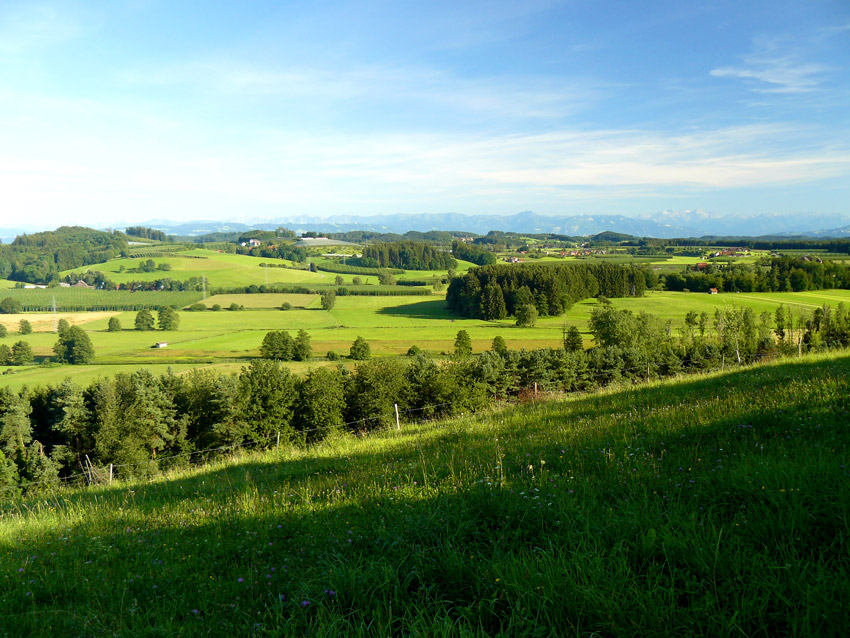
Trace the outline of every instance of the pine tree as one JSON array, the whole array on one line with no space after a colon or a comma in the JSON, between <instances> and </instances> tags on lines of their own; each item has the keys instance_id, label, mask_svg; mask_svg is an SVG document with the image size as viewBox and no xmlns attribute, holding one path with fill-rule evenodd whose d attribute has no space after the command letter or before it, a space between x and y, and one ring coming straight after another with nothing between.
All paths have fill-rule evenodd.
<instances>
[{"instance_id":1,"label":"pine tree","mask_svg":"<svg viewBox=\"0 0 850 638\"><path fill-rule=\"evenodd\" d=\"M470 336L466 330L460 330L457 334L454 344L454 354L458 356L467 356L472 354L472 345Z\"/></svg>"},{"instance_id":2,"label":"pine tree","mask_svg":"<svg viewBox=\"0 0 850 638\"><path fill-rule=\"evenodd\" d=\"M302 329L298 331L294 344L293 353L293 358L297 361L305 361L310 358L312 351L309 334L304 330Z\"/></svg>"},{"instance_id":3,"label":"pine tree","mask_svg":"<svg viewBox=\"0 0 850 638\"><path fill-rule=\"evenodd\" d=\"M565 337L564 346L565 350L569 352L579 352L583 351L583 340L578 328L575 326L571 326L568 330Z\"/></svg>"}]
</instances>

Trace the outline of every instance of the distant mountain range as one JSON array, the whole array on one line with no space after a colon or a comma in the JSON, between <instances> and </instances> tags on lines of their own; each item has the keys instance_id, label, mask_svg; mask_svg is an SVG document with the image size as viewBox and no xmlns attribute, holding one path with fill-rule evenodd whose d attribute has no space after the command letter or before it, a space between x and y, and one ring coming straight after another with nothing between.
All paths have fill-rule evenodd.
<instances>
[{"instance_id":1,"label":"distant mountain range","mask_svg":"<svg viewBox=\"0 0 850 638\"><path fill-rule=\"evenodd\" d=\"M486 215L466 215L454 213L412 215L380 215L364 217L341 215L330 218L310 216L293 216L274 219L258 219L241 222L227 221L209 221L179 222L161 219L112 225L120 229L130 225L148 226L177 236L196 237L215 232L238 232L254 229L274 229L282 225L299 233L307 231L328 232L363 231L401 233L409 231L449 230L485 234L492 230L532 233L552 233L575 236L584 236L610 231L641 237L663 238L717 236L826 237L850 237L850 215L796 215L722 216L699 210L652 212L636 217L606 215L543 216L529 211L508 216ZM48 229L31 227L0 228L0 240L8 242L21 233Z\"/></svg>"},{"instance_id":2,"label":"distant mountain range","mask_svg":"<svg viewBox=\"0 0 850 638\"><path fill-rule=\"evenodd\" d=\"M800 216L794 215L764 215L745 218L734 216L717 216L701 211L665 211L660 213L635 217L616 215L544 216L531 212L524 212L508 216L484 215L465 215L454 213L411 215L384 215L364 217L341 215L331 219L308 216L291 217L242 223L228 222L205 222L175 223L160 219L142 223L170 234L193 237L213 232L237 232L254 228L273 230L282 225L295 231L340 232L355 230L401 233L409 231L449 230L485 234L491 230L533 233L552 233L575 236L584 236L610 231L641 237L665 238L715 236L785 236L850 237L850 217L837 215Z\"/></svg>"}]
</instances>

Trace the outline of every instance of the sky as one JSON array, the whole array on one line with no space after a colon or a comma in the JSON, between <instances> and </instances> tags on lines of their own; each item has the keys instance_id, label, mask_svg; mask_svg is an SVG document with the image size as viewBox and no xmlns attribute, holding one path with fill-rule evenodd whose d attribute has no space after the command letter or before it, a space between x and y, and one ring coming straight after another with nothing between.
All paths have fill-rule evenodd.
<instances>
[{"instance_id":1,"label":"sky","mask_svg":"<svg viewBox=\"0 0 850 638\"><path fill-rule=\"evenodd\" d=\"M113 0L52 2L0 0L0 226L81 224L98 226L154 219L232 221L303 216L456 213L506 215L528 210L545 215L615 214L638 216L665 210L706 210L718 215L850 214L850 2L843 0L693 2L554 1L250 1Z\"/></svg>"}]
</instances>

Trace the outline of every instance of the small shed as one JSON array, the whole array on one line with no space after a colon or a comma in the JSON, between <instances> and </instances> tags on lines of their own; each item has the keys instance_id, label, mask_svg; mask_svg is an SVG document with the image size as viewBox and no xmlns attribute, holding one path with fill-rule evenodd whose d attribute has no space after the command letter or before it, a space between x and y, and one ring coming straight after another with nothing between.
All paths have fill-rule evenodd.
<instances>
[{"instance_id":1,"label":"small shed","mask_svg":"<svg viewBox=\"0 0 850 638\"><path fill-rule=\"evenodd\" d=\"M716 288L710 288L709 293L710 294L718 294L718 289Z\"/></svg>"},{"instance_id":2,"label":"small shed","mask_svg":"<svg viewBox=\"0 0 850 638\"><path fill-rule=\"evenodd\" d=\"M151 347L155 349L160 349L165 348L168 346L168 342L158 342Z\"/></svg>"}]
</instances>

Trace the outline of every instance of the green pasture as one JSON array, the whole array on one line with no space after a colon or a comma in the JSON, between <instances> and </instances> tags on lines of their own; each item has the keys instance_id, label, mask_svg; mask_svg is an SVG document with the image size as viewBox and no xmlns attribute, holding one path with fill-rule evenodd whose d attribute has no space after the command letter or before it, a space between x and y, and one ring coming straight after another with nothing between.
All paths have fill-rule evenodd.
<instances>
[{"instance_id":1,"label":"green pasture","mask_svg":"<svg viewBox=\"0 0 850 638\"><path fill-rule=\"evenodd\" d=\"M111 280L118 284L134 281L151 281L164 278L183 281L193 278L206 278L208 288L227 288L276 284L307 285L333 285L337 276L342 277L344 284L350 284L356 275L324 272L309 272L304 265L285 260L264 258L225 253L207 249L193 249L151 258L157 266L164 263L170 265L170 270L155 270L151 272L126 272L130 268L138 268L148 257L114 259L104 263L87 267L88 270L98 270L107 274ZM407 279L430 279L436 276L446 276L446 271L411 271L397 277ZM361 279L371 284L378 284L377 275L360 275ZM464 272L475 265L466 262L458 262L457 272ZM318 263L333 263L328 258L319 257L312 259ZM62 276L86 269L75 269L62 272ZM273 267L261 267L262 263ZM123 266L125 272L120 272Z\"/></svg>"},{"instance_id":2,"label":"green pasture","mask_svg":"<svg viewBox=\"0 0 850 638\"><path fill-rule=\"evenodd\" d=\"M362 437L339 433L312 447L286 446L219 459L206 466L174 470L166 477L36 494L25 498L6 493L0 504L0 636L573 636L845 636L850 587L848 534L850 439L846 425L850 357L841 353L558 400L544 400L444 421L415 424L403 413L401 427Z\"/></svg>"},{"instance_id":3,"label":"green pasture","mask_svg":"<svg viewBox=\"0 0 850 638\"><path fill-rule=\"evenodd\" d=\"M201 249L194 249L163 257L152 258L155 264L167 263L172 268L168 271L160 271L131 273L119 271L122 265L125 269L136 268L147 258L125 259L115 259L105 263L88 267L89 270L99 270L108 274L111 280L118 284L132 281L148 281L165 278L182 281L195 277L205 277L208 287L233 287L279 283L303 284L308 283L331 283L335 280L332 274L329 278L329 273L312 273L306 270L296 269L293 262L217 252L213 250ZM264 268L259 266L266 263L285 264L291 268ZM71 272L79 272L79 268L61 273L63 276Z\"/></svg>"},{"instance_id":4,"label":"green pasture","mask_svg":"<svg viewBox=\"0 0 850 638\"><path fill-rule=\"evenodd\" d=\"M467 330L476 353L490 348L495 336L502 336L511 349L560 347L564 326L577 326L584 336L586 348L593 345L588 330L589 315L597 303L594 299L583 300L559 317L541 317L533 328L518 328L513 319L490 321L460 318L447 312L443 295L389 297L339 296L331 312L321 311L318 295L254 294L209 297L205 304L220 303L222 311L180 312L180 330L141 332L133 329L136 312L56 314L46 313L0 316L11 332L0 342L10 346L20 339L29 342L38 360L52 356L56 322L61 316L86 329L96 349L96 365L81 367L99 369L107 365L201 365L245 362L257 356L265 334L270 330L307 331L311 338L315 365L331 350L345 356L356 337L364 336L376 356L405 354L412 344L434 353L451 352L458 330ZM687 312L707 312L713 321L714 310L736 306L753 308L757 314L774 311L781 304L807 313L824 304L835 305L841 302L850 304L850 291L829 290L800 293L723 293L716 295L674 292L649 292L642 298L612 299L615 307L652 314L673 322L674 331L682 330ZM0 385L34 383L44 378L60 378L68 367L51 367L0 376ZM17 326L22 316L31 321L36 332L27 336L18 335ZM108 318L116 315L124 328L121 332L107 333ZM242 311L224 310L233 302L246 306ZM160 340L169 343L167 348L154 350L151 346ZM293 304L291 311L278 310L285 300Z\"/></svg>"},{"instance_id":5,"label":"green pasture","mask_svg":"<svg viewBox=\"0 0 850 638\"><path fill-rule=\"evenodd\" d=\"M267 293L269 294L229 294L210 296L203 303L209 308L215 304L219 304L224 312L231 304L235 303L248 309L278 309L285 303L290 303L293 308L320 308L320 295L314 294Z\"/></svg>"}]
</instances>

